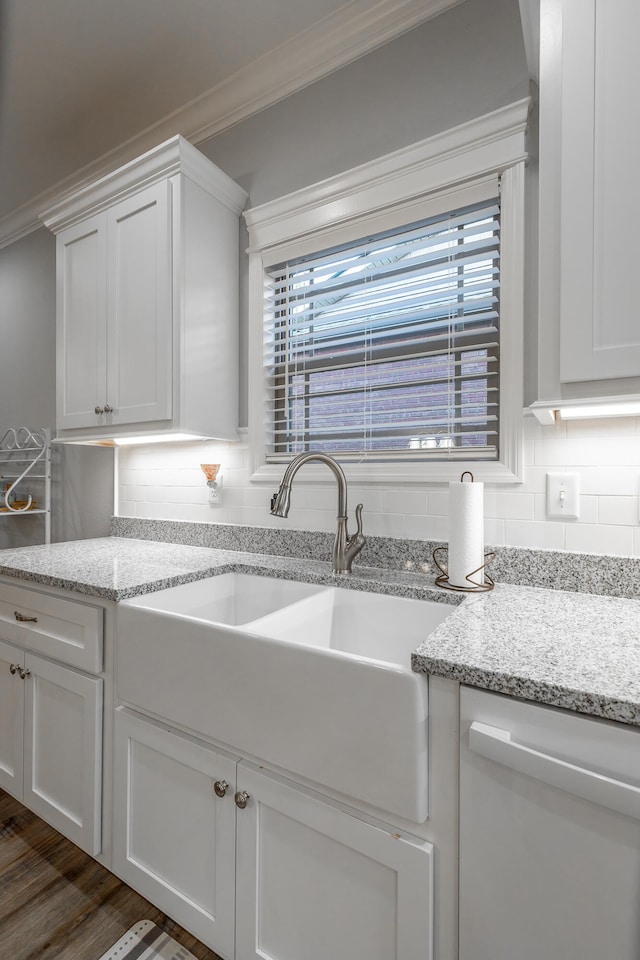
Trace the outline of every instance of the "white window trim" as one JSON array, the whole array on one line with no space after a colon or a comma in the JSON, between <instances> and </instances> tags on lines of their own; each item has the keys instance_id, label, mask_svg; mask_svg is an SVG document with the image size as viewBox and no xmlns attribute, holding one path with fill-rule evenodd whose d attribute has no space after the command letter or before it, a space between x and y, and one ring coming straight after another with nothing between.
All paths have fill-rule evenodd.
<instances>
[{"instance_id":1,"label":"white window trim","mask_svg":"<svg viewBox=\"0 0 640 960\"><path fill-rule=\"evenodd\" d=\"M501 329L500 389L501 393L500 460L483 462L459 460L424 462L370 462L343 464L348 480L360 483L444 482L459 479L462 471L471 469L476 479L494 483L514 483L522 480L524 200L525 133L530 102L528 98L341 174L244 212L249 231L249 428L250 475L253 481L278 482L284 466L265 462L263 343L264 339L264 268L285 259L360 237L370 229L378 231L420 219L425 206L442 195L461 194L476 182L500 176L502 203L501 238L501 314L510 319ZM310 464L298 477L314 483L327 479L326 467Z\"/></svg>"}]
</instances>

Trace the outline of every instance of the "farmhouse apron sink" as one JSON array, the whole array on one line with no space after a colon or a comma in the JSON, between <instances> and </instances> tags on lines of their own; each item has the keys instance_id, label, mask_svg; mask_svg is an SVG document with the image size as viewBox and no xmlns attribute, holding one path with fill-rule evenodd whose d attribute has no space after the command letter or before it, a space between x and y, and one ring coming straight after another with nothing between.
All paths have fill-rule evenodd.
<instances>
[{"instance_id":1,"label":"farmhouse apron sink","mask_svg":"<svg viewBox=\"0 0 640 960\"><path fill-rule=\"evenodd\" d=\"M227 573L121 602L118 607L117 656L117 693L120 701L220 743L247 757L263 761L358 800L418 823L428 816L428 688L425 676L410 671L410 652L453 611L451 605L241 573Z\"/></svg>"}]
</instances>

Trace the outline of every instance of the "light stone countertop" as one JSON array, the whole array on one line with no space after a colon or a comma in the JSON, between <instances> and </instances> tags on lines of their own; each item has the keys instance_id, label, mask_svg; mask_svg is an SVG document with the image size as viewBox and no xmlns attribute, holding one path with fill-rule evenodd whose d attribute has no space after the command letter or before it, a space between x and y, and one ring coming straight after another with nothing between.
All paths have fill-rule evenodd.
<instances>
[{"instance_id":1,"label":"light stone countertop","mask_svg":"<svg viewBox=\"0 0 640 960\"><path fill-rule=\"evenodd\" d=\"M424 574L360 566L352 576L334 575L328 562L154 541L109 537L0 550L0 574L37 584L59 587L91 596L118 601L228 571L267 573L271 576L426 599L441 603L460 603L459 599L436 588L432 579Z\"/></svg>"},{"instance_id":2,"label":"light stone countertop","mask_svg":"<svg viewBox=\"0 0 640 960\"><path fill-rule=\"evenodd\" d=\"M502 584L497 584L492 592L470 596L421 644L412 656L413 670L451 678L460 682L521 698L640 726L640 600Z\"/></svg>"},{"instance_id":3,"label":"light stone countertop","mask_svg":"<svg viewBox=\"0 0 640 960\"><path fill-rule=\"evenodd\" d=\"M420 645L412 657L413 669L502 693L629 724L640 725L640 600L502 584L486 594L461 596L439 590L425 574L358 566L351 577L333 576L329 563L154 541L109 537L109 538L0 550L0 574L24 581L68 589L89 596L116 601L234 569L431 600L452 605L451 615Z\"/></svg>"}]
</instances>

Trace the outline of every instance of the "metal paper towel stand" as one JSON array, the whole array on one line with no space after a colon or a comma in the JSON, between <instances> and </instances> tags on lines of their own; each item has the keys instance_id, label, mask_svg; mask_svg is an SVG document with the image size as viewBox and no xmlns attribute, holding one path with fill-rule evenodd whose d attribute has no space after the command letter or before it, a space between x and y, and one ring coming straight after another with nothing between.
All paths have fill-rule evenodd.
<instances>
[{"instance_id":1,"label":"metal paper towel stand","mask_svg":"<svg viewBox=\"0 0 640 960\"><path fill-rule=\"evenodd\" d=\"M437 554L444 551L448 553L448 547L436 547L432 553L432 559L440 574L435 580L436 585L444 589L456 592L463 592L478 593L487 592L493 589L495 583L486 571L489 562L495 556L494 552L485 553L485 563L465 576L465 580L469 582L469 586L461 586L450 584L448 577L448 572L441 564L438 559ZM485 571L484 576L484 582L480 583L473 580L472 578L478 575L481 571Z\"/></svg>"},{"instance_id":2,"label":"metal paper towel stand","mask_svg":"<svg viewBox=\"0 0 640 960\"><path fill-rule=\"evenodd\" d=\"M463 586L451 584L448 577L448 569L443 568L438 559L437 554L444 551L448 552L448 547L439 547L432 550L432 560L441 574L434 579L437 586L455 592L467 592L480 593L492 590L495 584L493 580L486 571L489 562L495 555L494 551L484 554L485 563L473 570L464 577L469 586ZM473 483L474 479L472 471L464 471L461 476L461 482L467 474ZM472 579L483 571L485 571L481 583Z\"/></svg>"}]
</instances>

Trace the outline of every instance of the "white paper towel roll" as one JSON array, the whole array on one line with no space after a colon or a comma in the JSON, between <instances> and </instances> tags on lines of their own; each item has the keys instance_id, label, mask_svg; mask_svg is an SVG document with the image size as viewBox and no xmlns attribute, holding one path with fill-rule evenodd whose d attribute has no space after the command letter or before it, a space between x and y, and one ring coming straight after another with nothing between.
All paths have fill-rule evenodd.
<instances>
[{"instance_id":1,"label":"white paper towel roll","mask_svg":"<svg viewBox=\"0 0 640 960\"><path fill-rule=\"evenodd\" d=\"M472 588L472 583L465 578L484 564L484 526L483 503L483 483L470 481L462 481L449 483L449 517L450 531L448 549L448 582L454 586ZM473 583L484 584L484 571L473 576Z\"/></svg>"}]
</instances>

